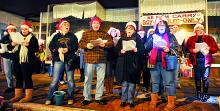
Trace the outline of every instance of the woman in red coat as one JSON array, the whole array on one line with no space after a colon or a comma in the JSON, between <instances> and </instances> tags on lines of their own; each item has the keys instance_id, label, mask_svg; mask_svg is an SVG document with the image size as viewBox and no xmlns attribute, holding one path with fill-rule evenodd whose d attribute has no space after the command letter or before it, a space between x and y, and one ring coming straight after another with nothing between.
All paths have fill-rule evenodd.
<instances>
[{"instance_id":1,"label":"woman in red coat","mask_svg":"<svg viewBox=\"0 0 220 111\"><path fill-rule=\"evenodd\" d=\"M206 102L209 97L207 94L208 91L209 81L210 68L212 61L212 54L216 53L219 49L217 44L214 39L214 38L208 35L205 35L204 30L204 26L200 24L197 24L194 28L194 33L195 31L196 35L191 37L187 40L186 46L190 53L190 60L193 65L195 74L195 83L196 87L197 99L202 100L200 101ZM201 93L201 78L203 82L203 93Z\"/></svg>"}]
</instances>

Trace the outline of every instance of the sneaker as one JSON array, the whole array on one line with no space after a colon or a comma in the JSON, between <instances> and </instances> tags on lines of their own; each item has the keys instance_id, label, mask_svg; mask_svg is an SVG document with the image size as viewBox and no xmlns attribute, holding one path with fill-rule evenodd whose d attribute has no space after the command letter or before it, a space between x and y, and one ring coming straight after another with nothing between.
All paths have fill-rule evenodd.
<instances>
[{"instance_id":1,"label":"sneaker","mask_svg":"<svg viewBox=\"0 0 220 111\"><path fill-rule=\"evenodd\" d=\"M72 105L73 104L73 100L69 99L67 103L68 105Z\"/></svg>"},{"instance_id":2,"label":"sneaker","mask_svg":"<svg viewBox=\"0 0 220 111\"><path fill-rule=\"evenodd\" d=\"M60 85L61 83L62 85L66 83L65 81L60 81Z\"/></svg>"},{"instance_id":3,"label":"sneaker","mask_svg":"<svg viewBox=\"0 0 220 111\"><path fill-rule=\"evenodd\" d=\"M8 88L3 92L6 93L10 93L15 91L15 89L13 88Z\"/></svg>"},{"instance_id":4,"label":"sneaker","mask_svg":"<svg viewBox=\"0 0 220 111\"><path fill-rule=\"evenodd\" d=\"M134 108L135 107L134 103L129 103L127 104L131 107L129 108Z\"/></svg>"},{"instance_id":5,"label":"sneaker","mask_svg":"<svg viewBox=\"0 0 220 111\"><path fill-rule=\"evenodd\" d=\"M179 84L177 84L176 89L181 89L181 85Z\"/></svg>"},{"instance_id":6,"label":"sneaker","mask_svg":"<svg viewBox=\"0 0 220 111\"><path fill-rule=\"evenodd\" d=\"M52 101L50 100L46 100L45 104L47 105L51 105L52 103Z\"/></svg>"},{"instance_id":7,"label":"sneaker","mask_svg":"<svg viewBox=\"0 0 220 111\"><path fill-rule=\"evenodd\" d=\"M121 102L120 106L123 107L127 106L126 105L126 102Z\"/></svg>"},{"instance_id":8,"label":"sneaker","mask_svg":"<svg viewBox=\"0 0 220 111\"><path fill-rule=\"evenodd\" d=\"M91 101L85 100L80 104L83 106L85 106L91 103Z\"/></svg>"}]
</instances>

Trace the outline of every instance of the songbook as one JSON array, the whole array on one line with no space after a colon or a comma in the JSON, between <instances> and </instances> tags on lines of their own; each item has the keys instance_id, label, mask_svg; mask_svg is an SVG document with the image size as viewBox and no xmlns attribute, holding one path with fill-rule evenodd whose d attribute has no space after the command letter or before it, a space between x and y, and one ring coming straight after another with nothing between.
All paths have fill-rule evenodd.
<instances>
[{"instance_id":1,"label":"songbook","mask_svg":"<svg viewBox=\"0 0 220 111\"><path fill-rule=\"evenodd\" d=\"M135 47L136 49L136 42L133 40L129 40L127 41L123 40L122 43L122 49L126 51L129 51L134 49Z\"/></svg>"},{"instance_id":2,"label":"songbook","mask_svg":"<svg viewBox=\"0 0 220 111\"><path fill-rule=\"evenodd\" d=\"M17 44L23 44L21 43L25 40L24 39L20 32L13 32L9 33L12 40L14 42Z\"/></svg>"}]
</instances>

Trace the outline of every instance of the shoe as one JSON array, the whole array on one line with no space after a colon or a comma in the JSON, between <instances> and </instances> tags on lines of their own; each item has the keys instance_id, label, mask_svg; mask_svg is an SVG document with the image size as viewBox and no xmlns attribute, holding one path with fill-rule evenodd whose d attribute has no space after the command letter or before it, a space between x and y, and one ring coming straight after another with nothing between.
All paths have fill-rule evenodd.
<instances>
[{"instance_id":1,"label":"shoe","mask_svg":"<svg viewBox=\"0 0 220 111\"><path fill-rule=\"evenodd\" d=\"M106 101L102 99L103 100L97 100L97 102L101 105L106 105L108 103Z\"/></svg>"},{"instance_id":2,"label":"shoe","mask_svg":"<svg viewBox=\"0 0 220 111\"><path fill-rule=\"evenodd\" d=\"M73 100L71 99L69 99L67 103L68 105L72 105L73 104Z\"/></svg>"},{"instance_id":3,"label":"shoe","mask_svg":"<svg viewBox=\"0 0 220 111\"><path fill-rule=\"evenodd\" d=\"M179 84L177 84L176 89L181 89L181 85Z\"/></svg>"},{"instance_id":4,"label":"shoe","mask_svg":"<svg viewBox=\"0 0 220 111\"><path fill-rule=\"evenodd\" d=\"M126 105L126 102L121 102L120 106L123 107L127 106Z\"/></svg>"},{"instance_id":5,"label":"shoe","mask_svg":"<svg viewBox=\"0 0 220 111\"><path fill-rule=\"evenodd\" d=\"M33 93L33 89L25 89L25 97L20 100L19 102L22 103L30 102L32 99Z\"/></svg>"},{"instance_id":6,"label":"shoe","mask_svg":"<svg viewBox=\"0 0 220 111\"><path fill-rule=\"evenodd\" d=\"M129 108L134 108L135 107L134 103L129 103L127 104L131 107Z\"/></svg>"},{"instance_id":7,"label":"shoe","mask_svg":"<svg viewBox=\"0 0 220 111\"><path fill-rule=\"evenodd\" d=\"M91 103L91 101L85 100L80 104L83 106L85 106Z\"/></svg>"},{"instance_id":8,"label":"shoe","mask_svg":"<svg viewBox=\"0 0 220 111\"><path fill-rule=\"evenodd\" d=\"M4 93L8 93L15 92L15 88L7 88L4 92Z\"/></svg>"},{"instance_id":9,"label":"shoe","mask_svg":"<svg viewBox=\"0 0 220 111\"><path fill-rule=\"evenodd\" d=\"M202 98L201 99L202 102L206 102L209 98L210 97L206 94L203 94Z\"/></svg>"},{"instance_id":10,"label":"shoe","mask_svg":"<svg viewBox=\"0 0 220 111\"><path fill-rule=\"evenodd\" d=\"M66 83L65 81L60 81L60 85L61 83L62 85Z\"/></svg>"},{"instance_id":11,"label":"shoe","mask_svg":"<svg viewBox=\"0 0 220 111\"><path fill-rule=\"evenodd\" d=\"M200 100L202 100L202 96L200 92L201 91L197 91L196 96L196 100L202 101Z\"/></svg>"},{"instance_id":12,"label":"shoe","mask_svg":"<svg viewBox=\"0 0 220 111\"><path fill-rule=\"evenodd\" d=\"M45 104L47 105L51 105L52 103L52 101L50 100L46 100Z\"/></svg>"}]
</instances>

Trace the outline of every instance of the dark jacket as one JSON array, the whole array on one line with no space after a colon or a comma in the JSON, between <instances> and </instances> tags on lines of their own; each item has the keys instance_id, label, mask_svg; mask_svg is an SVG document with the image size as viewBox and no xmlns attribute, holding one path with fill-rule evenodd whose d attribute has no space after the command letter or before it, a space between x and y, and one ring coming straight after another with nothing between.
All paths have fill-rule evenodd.
<instances>
[{"instance_id":1,"label":"dark jacket","mask_svg":"<svg viewBox=\"0 0 220 111\"><path fill-rule=\"evenodd\" d=\"M7 44L11 44L12 41L9 34L7 34L7 35L3 37L0 41L1 44ZM0 54L3 58L10 59L12 59L12 53L6 52L1 54ZM1 48L1 45L0 46Z\"/></svg>"},{"instance_id":2,"label":"dark jacket","mask_svg":"<svg viewBox=\"0 0 220 111\"><path fill-rule=\"evenodd\" d=\"M35 64L37 59L36 58L35 53L38 51L39 47L37 38L31 33L30 32L27 36L30 34L32 34L32 37L29 42L29 45L27 46L28 50L28 63ZM14 51L13 58L13 62L17 62L15 63L19 62L19 58L20 60L19 55L21 46L19 44L19 47L17 51L15 53ZM10 43L8 46L8 49L12 51L14 48ZM34 68L34 65L33 66Z\"/></svg>"},{"instance_id":3,"label":"dark jacket","mask_svg":"<svg viewBox=\"0 0 220 111\"><path fill-rule=\"evenodd\" d=\"M69 64L70 65L74 65L74 60L75 62L77 58L76 52L78 49L78 41L77 37L73 34L69 32L65 35L60 34L62 33L58 33L54 36L49 45L49 48L52 54L53 61L60 61L58 49L61 48L68 48L68 52L64 54L64 62ZM69 66L72 67L73 69L73 66Z\"/></svg>"},{"instance_id":4,"label":"dark jacket","mask_svg":"<svg viewBox=\"0 0 220 111\"><path fill-rule=\"evenodd\" d=\"M137 33L134 33L131 38L126 37L126 35L123 35L122 38L120 38L117 45L116 46L116 51L118 55L118 58L116 68L116 78L119 83L123 82L124 81L130 82L135 84L140 82L140 78L141 64L143 63L141 63L144 52L144 47L142 42L141 39ZM136 43L137 52L129 51L128 50L125 54L121 54L121 50L123 46L122 45L122 41L124 40L134 40Z\"/></svg>"}]
</instances>

